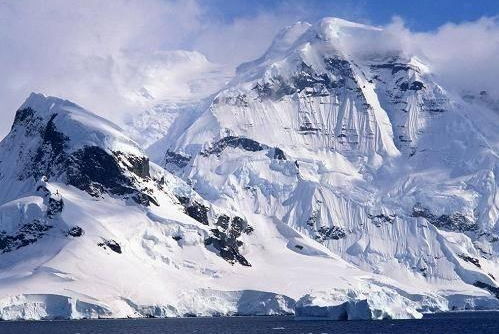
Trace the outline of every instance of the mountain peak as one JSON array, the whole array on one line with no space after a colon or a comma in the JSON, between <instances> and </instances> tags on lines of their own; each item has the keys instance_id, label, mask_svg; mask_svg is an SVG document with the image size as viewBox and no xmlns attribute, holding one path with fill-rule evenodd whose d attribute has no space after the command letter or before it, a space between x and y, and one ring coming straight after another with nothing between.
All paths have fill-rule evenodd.
<instances>
[{"instance_id":1,"label":"mountain peak","mask_svg":"<svg viewBox=\"0 0 499 334\"><path fill-rule=\"evenodd\" d=\"M77 105L67 100L62 99L57 97L49 96L45 95L41 93L31 92L31 93L20 107L19 110L30 108L37 111L39 113L49 113L52 109L64 106L78 107Z\"/></svg>"},{"instance_id":2,"label":"mountain peak","mask_svg":"<svg viewBox=\"0 0 499 334\"><path fill-rule=\"evenodd\" d=\"M320 20L316 23L315 28L321 39L328 40L335 38L342 37L340 35L346 31L358 30L359 29L363 30L376 31L381 31L382 29L376 27L349 21L340 18L332 17L327 17Z\"/></svg>"},{"instance_id":3,"label":"mountain peak","mask_svg":"<svg viewBox=\"0 0 499 334\"><path fill-rule=\"evenodd\" d=\"M136 143L122 133L124 132L115 124L95 114L68 100L63 99L38 93L31 93L25 101L17 111L12 127L13 132L8 136L15 136L17 132L23 129L21 136L22 137L29 133L35 134L42 133L49 124L68 137L68 149L75 150L85 146L97 146L113 151L117 150L131 153L142 156L142 152Z\"/></svg>"}]
</instances>

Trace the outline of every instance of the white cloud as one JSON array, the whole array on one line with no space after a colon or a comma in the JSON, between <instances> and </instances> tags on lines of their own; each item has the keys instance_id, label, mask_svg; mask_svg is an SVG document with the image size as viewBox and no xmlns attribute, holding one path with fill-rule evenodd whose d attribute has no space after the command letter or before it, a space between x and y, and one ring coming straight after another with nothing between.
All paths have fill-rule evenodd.
<instances>
[{"instance_id":1,"label":"white cloud","mask_svg":"<svg viewBox=\"0 0 499 334\"><path fill-rule=\"evenodd\" d=\"M413 34L415 46L428 58L436 72L444 83L459 90L470 90L475 91L486 90L494 96L499 98L499 20L495 18L483 18L474 22L458 24L446 24L433 33L423 33Z\"/></svg>"},{"instance_id":2,"label":"white cloud","mask_svg":"<svg viewBox=\"0 0 499 334\"><path fill-rule=\"evenodd\" d=\"M297 16L307 17L303 7L297 7L295 12L291 9L262 12L251 17L236 18L227 22L207 15L200 0L115 0L111 1L89 0L33 0L11 1L0 0L0 114L3 120L0 124L0 136L6 135L15 110L32 90L70 99L108 118L119 121L123 115L139 108L135 100L129 98L129 94L144 82L151 85L150 73L144 73L145 64L156 57L158 50L190 49L202 52L211 60L233 66L260 56L280 28L295 21ZM408 30L401 20L396 20L386 27L387 38L381 43L370 43L371 47L402 47L426 55L445 83L457 89L488 90L499 96L497 81L499 74L499 30L497 19L485 18L478 21L456 25L448 24L433 32L415 33ZM193 73L189 71L171 73L166 70L159 72L168 84L177 79L183 85Z\"/></svg>"},{"instance_id":3,"label":"white cloud","mask_svg":"<svg viewBox=\"0 0 499 334\"><path fill-rule=\"evenodd\" d=\"M3 48L0 52L0 99L2 103L0 114L4 120L1 125L0 134L5 134L15 110L32 90L71 99L99 113L116 120L126 111L133 107L129 102L123 99L123 91L127 89L127 84L139 76L142 59L157 50L178 45L199 25L198 17L199 9L195 1L125 0L104 1L92 0L81 1L67 0L50 0L44 1L25 0L21 1L0 2L0 44Z\"/></svg>"}]
</instances>

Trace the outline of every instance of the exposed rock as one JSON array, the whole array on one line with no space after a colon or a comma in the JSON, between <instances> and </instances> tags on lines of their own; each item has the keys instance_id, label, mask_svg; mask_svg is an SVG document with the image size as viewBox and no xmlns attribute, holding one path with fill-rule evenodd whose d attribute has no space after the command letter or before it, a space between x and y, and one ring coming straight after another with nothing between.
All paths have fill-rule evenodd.
<instances>
[{"instance_id":1,"label":"exposed rock","mask_svg":"<svg viewBox=\"0 0 499 334\"><path fill-rule=\"evenodd\" d=\"M374 215L368 214L368 218L370 218L372 223L377 227L381 227L383 224L387 223L392 224L396 217L396 215L388 215L382 214Z\"/></svg>"},{"instance_id":2,"label":"exposed rock","mask_svg":"<svg viewBox=\"0 0 499 334\"><path fill-rule=\"evenodd\" d=\"M344 229L335 225L327 227L328 226L321 226L317 231L315 237L316 240L323 242L329 240L338 240L346 237L346 234Z\"/></svg>"},{"instance_id":3,"label":"exposed rock","mask_svg":"<svg viewBox=\"0 0 499 334\"><path fill-rule=\"evenodd\" d=\"M48 201L47 211L46 213L48 218L52 218L61 213L63 209L64 205L62 198L58 199L49 196Z\"/></svg>"},{"instance_id":4,"label":"exposed rock","mask_svg":"<svg viewBox=\"0 0 499 334\"><path fill-rule=\"evenodd\" d=\"M122 252L121 246L115 241L113 240L105 240L97 245L105 249L107 248L107 247L113 251L119 254L123 253Z\"/></svg>"},{"instance_id":5,"label":"exposed rock","mask_svg":"<svg viewBox=\"0 0 499 334\"><path fill-rule=\"evenodd\" d=\"M0 232L0 250L3 254L29 245L35 242L45 235L47 231L53 227L53 226L45 224L43 221L36 220L31 223L22 225L16 234L12 235L7 234L5 231Z\"/></svg>"},{"instance_id":6,"label":"exposed rock","mask_svg":"<svg viewBox=\"0 0 499 334\"><path fill-rule=\"evenodd\" d=\"M23 174L24 178L31 176L39 180L43 175L52 176L57 173L58 167L63 163L67 156L64 150L69 140L69 138L57 130L54 123L54 120L57 114L53 114L43 129L40 129L40 133L41 141L40 145L34 154L31 164L26 166ZM23 121L28 121L30 118L27 118ZM32 115L31 118L37 116ZM32 114L29 111L28 114Z\"/></svg>"},{"instance_id":7,"label":"exposed rock","mask_svg":"<svg viewBox=\"0 0 499 334\"><path fill-rule=\"evenodd\" d=\"M285 153L279 148L277 147L275 147L270 150L269 151L269 157L273 158L271 159L282 160L287 160L286 157Z\"/></svg>"},{"instance_id":8,"label":"exposed rock","mask_svg":"<svg viewBox=\"0 0 499 334\"><path fill-rule=\"evenodd\" d=\"M133 200L142 205L157 204L156 200L151 196L141 191L137 190L133 180L125 175L119 163L129 167L126 167L139 177L148 176L148 165L149 163L147 159L121 153L114 155L109 154L101 148L96 146L86 146L72 154L68 160L66 172L67 183L87 192L92 196L98 197L105 193L116 195L129 195Z\"/></svg>"},{"instance_id":9,"label":"exposed rock","mask_svg":"<svg viewBox=\"0 0 499 334\"><path fill-rule=\"evenodd\" d=\"M320 129L315 127L309 122L303 122L305 123L301 124L298 130L301 134L312 134L316 133L320 131Z\"/></svg>"},{"instance_id":10,"label":"exposed rock","mask_svg":"<svg viewBox=\"0 0 499 334\"><path fill-rule=\"evenodd\" d=\"M492 294L498 299L499 299L499 287L495 287L491 285L480 281L476 281L473 285L479 288L484 289L488 291Z\"/></svg>"},{"instance_id":11,"label":"exposed rock","mask_svg":"<svg viewBox=\"0 0 499 334\"><path fill-rule=\"evenodd\" d=\"M208 149L201 153L202 155L207 156L213 154L220 155L227 147L238 148L248 151L254 152L263 150L268 148L268 146L261 144L254 140L243 137L228 136L219 140L215 143Z\"/></svg>"},{"instance_id":12,"label":"exposed rock","mask_svg":"<svg viewBox=\"0 0 499 334\"><path fill-rule=\"evenodd\" d=\"M437 216L431 213L428 209L423 207L419 204L414 206L412 214L413 217L420 217L424 218L433 225L438 228L450 231L464 232L469 231L476 231L478 227L475 222L472 221L462 214L458 212L450 215L443 215Z\"/></svg>"},{"instance_id":13,"label":"exposed rock","mask_svg":"<svg viewBox=\"0 0 499 334\"><path fill-rule=\"evenodd\" d=\"M418 81L413 81L409 86L409 83L405 82L400 85L400 89L403 91L409 90L413 90L416 91L421 90L424 88L424 84L422 82Z\"/></svg>"},{"instance_id":14,"label":"exposed rock","mask_svg":"<svg viewBox=\"0 0 499 334\"><path fill-rule=\"evenodd\" d=\"M28 107L29 108L18 109L16 112L13 124L12 123L11 130L13 130L19 126L23 126L27 128L33 124L35 119L41 120L40 119L40 118L35 115L35 111L32 108Z\"/></svg>"},{"instance_id":15,"label":"exposed rock","mask_svg":"<svg viewBox=\"0 0 499 334\"><path fill-rule=\"evenodd\" d=\"M458 256L465 261L471 263L476 266L476 267L481 268L481 266L479 260L479 259L468 256L464 254L459 254Z\"/></svg>"},{"instance_id":16,"label":"exposed rock","mask_svg":"<svg viewBox=\"0 0 499 334\"><path fill-rule=\"evenodd\" d=\"M246 94L239 94L235 96L228 96L218 97L212 102L215 104L220 104L220 103L232 106L247 107L248 107L249 103L248 102L248 98Z\"/></svg>"},{"instance_id":17,"label":"exposed rock","mask_svg":"<svg viewBox=\"0 0 499 334\"><path fill-rule=\"evenodd\" d=\"M190 156L185 155L168 150L167 150L164 157L165 165L173 165L177 167L178 168L184 168L189 162L191 158Z\"/></svg>"},{"instance_id":18,"label":"exposed rock","mask_svg":"<svg viewBox=\"0 0 499 334\"><path fill-rule=\"evenodd\" d=\"M81 227L77 226L73 226L75 227L71 227L67 233L67 236L78 237L82 236L84 234L84 230Z\"/></svg>"},{"instance_id":19,"label":"exposed rock","mask_svg":"<svg viewBox=\"0 0 499 334\"><path fill-rule=\"evenodd\" d=\"M118 151L112 152L118 161L123 163L127 170L144 179L150 177L149 170L149 159L146 157L141 157L133 155Z\"/></svg>"},{"instance_id":20,"label":"exposed rock","mask_svg":"<svg viewBox=\"0 0 499 334\"><path fill-rule=\"evenodd\" d=\"M196 201L192 201L186 197L178 197L178 199L185 209L185 213L197 221L205 225L209 225L208 215L209 209L208 207Z\"/></svg>"},{"instance_id":21,"label":"exposed rock","mask_svg":"<svg viewBox=\"0 0 499 334\"><path fill-rule=\"evenodd\" d=\"M249 226L245 220L237 216L232 218L232 221L227 215L221 215L217 221L217 228L211 230L212 235L204 241L206 246L211 246L217 250L220 256L233 265L237 262L245 266L252 266L243 255L240 254L239 248L244 244L238 238L244 233L249 234L253 229Z\"/></svg>"},{"instance_id":22,"label":"exposed rock","mask_svg":"<svg viewBox=\"0 0 499 334\"><path fill-rule=\"evenodd\" d=\"M375 65L371 65L372 68L385 69L391 69L391 74L393 75L400 71L404 71L406 72L410 70L417 70L416 68L407 64L402 63L390 62L392 63L379 64Z\"/></svg>"}]
</instances>

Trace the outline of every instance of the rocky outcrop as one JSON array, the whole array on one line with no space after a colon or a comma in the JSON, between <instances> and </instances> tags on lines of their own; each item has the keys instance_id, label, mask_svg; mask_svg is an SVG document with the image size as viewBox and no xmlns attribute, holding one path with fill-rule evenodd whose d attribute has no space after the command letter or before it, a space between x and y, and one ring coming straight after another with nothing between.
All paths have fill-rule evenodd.
<instances>
[{"instance_id":1,"label":"rocky outcrop","mask_svg":"<svg viewBox=\"0 0 499 334\"><path fill-rule=\"evenodd\" d=\"M445 214L441 215L434 215L429 209L422 207L419 203L413 207L412 216L415 217L421 217L426 219L430 223L436 227L440 229L451 231L463 232L476 231L478 228L477 224L464 215L458 212L449 215Z\"/></svg>"},{"instance_id":2,"label":"rocky outcrop","mask_svg":"<svg viewBox=\"0 0 499 334\"><path fill-rule=\"evenodd\" d=\"M157 201L148 193L138 188L136 180L124 172L124 166L129 171L133 173L136 177L144 179L149 177L149 168L147 158L139 157L133 155L120 152L111 154L99 147L93 146L87 146L71 154L67 162L66 169L66 175L67 183L90 194L91 196L98 197L105 193L129 197L139 204L148 205L153 204L157 205Z\"/></svg>"},{"instance_id":3,"label":"rocky outcrop","mask_svg":"<svg viewBox=\"0 0 499 334\"><path fill-rule=\"evenodd\" d=\"M209 207L204 205L196 200L192 200L186 197L179 196L178 199L184 208L184 212L189 216L199 222L205 225L209 225L209 221L208 217Z\"/></svg>"},{"instance_id":4,"label":"rocky outcrop","mask_svg":"<svg viewBox=\"0 0 499 334\"><path fill-rule=\"evenodd\" d=\"M186 155L167 150L165 154L164 161L164 165L176 168L182 168L186 167L189 162L191 158L191 157Z\"/></svg>"},{"instance_id":5,"label":"rocky outcrop","mask_svg":"<svg viewBox=\"0 0 499 334\"><path fill-rule=\"evenodd\" d=\"M314 235L315 240L322 242L324 242L328 240L338 240L346 237L346 233L344 229L342 227L336 226L332 225L334 226L321 226L316 232L315 237Z\"/></svg>"},{"instance_id":6,"label":"rocky outcrop","mask_svg":"<svg viewBox=\"0 0 499 334\"><path fill-rule=\"evenodd\" d=\"M121 245L120 247L119 243L114 240L105 240L99 243L98 242L98 246L103 248L105 249L109 248L111 250L116 253L121 254L122 252Z\"/></svg>"},{"instance_id":7,"label":"rocky outcrop","mask_svg":"<svg viewBox=\"0 0 499 334\"><path fill-rule=\"evenodd\" d=\"M251 266L247 259L240 253L240 247L243 246L243 242L238 238L243 234L250 234L253 230L244 219L236 216L231 219L227 215L222 215L217 219L216 228L211 229L212 236L211 236L205 240L205 245L213 247L219 255L231 264L238 263L244 266Z\"/></svg>"},{"instance_id":8,"label":"rocky outcrop","mask_svg":"<svg viewBox=\"0 0 499 334\"><path fill-rule=\"evenodd\" d=\"M210 146L211 147L201 153L202 155L207 156L212 154L219 155L228 147L234 148L238 148L242 149L246 151L254 152L261 151L268 148L268 146L261 144L254 140L243 137L228 136L219 140Z\"/></svg>"},{"instance_id":9,"label":"rocky outcrop","mask_svg":"<svg viewBox=\"0 0 499 334\"><path fill-rule=\"evenodd\" d=\"M8 234L4 231L0 231L0 249L1 253L6 253L29 245L34 243L44 236L53 226L48 224L44 221L36 220L31 223L25 224L20 227L16 234Z\"/></svg>"}]
</instances>

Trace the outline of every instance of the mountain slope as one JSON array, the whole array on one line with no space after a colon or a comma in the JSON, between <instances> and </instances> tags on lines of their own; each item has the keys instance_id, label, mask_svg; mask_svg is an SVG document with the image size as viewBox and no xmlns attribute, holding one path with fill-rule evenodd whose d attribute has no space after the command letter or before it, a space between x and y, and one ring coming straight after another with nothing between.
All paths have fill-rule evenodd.
<instances>
[{"instance_id":1,"label":"mountain slope","mask_svg":"<svg viewBox=\"0 0 499 334\"><path fill-rule=\"evenodd\" d=\"M377 298L391 298L404 312L375 300L362 310L372 310L377 317L420 317L418 310L447 308L438 297L424 292L423 288L406 287L382 276L367 273L345 262L323 246L301 235L282 222L276 221L271 224L257 215L243 216L232 210L218 208L197 195L189 185L149 161L138 146L121 132L120 128L68 101L33 93L18 110L10 133L0 144L0 186L3 190L0 207L0 319L35 319L244 314L293 314L296 301L303 297L301 312L314 309L314 293L335 291L335 298L332 304L353 302L349 292L364 296L375 290ZM406 291L407 295L397 297L397 290Z\"/></svg>"},{"instance_id":2,"label":"mountain slope","mask_svg":"<svg viewBox=\"0 0 499 334\"><path fill-rule=\"evenodd\" d=\"M389 51L351 47L352 41L381 40L384 35L380 29L328 17L313 25L299 23L284 30L260 59L240 66L234 79L199 116L186 118L184 127L173 130L151 147L155 161L191 183L197 192L217 205L258 217L270 225L281 221L304 237L323 245L335 254L367 271L385 275L397 281L414 286L426 286L428 290L452 300L474 286L493 296L497 294L499 271L498 160L498 114L486 108L476 108L441 87L423 61L403 50ZM162 148L163 156L157 155L158 148Z\"/></svg>"}]
</instances>

